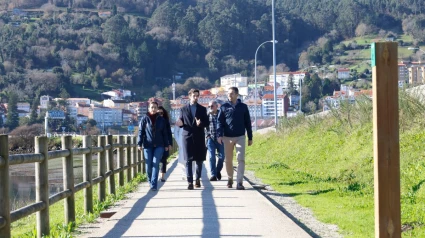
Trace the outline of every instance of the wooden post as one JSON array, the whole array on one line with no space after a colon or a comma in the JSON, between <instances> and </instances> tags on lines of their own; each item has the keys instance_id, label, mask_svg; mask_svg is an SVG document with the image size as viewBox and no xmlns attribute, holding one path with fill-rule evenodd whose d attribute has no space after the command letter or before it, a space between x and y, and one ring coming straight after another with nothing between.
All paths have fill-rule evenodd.
<instances>
[{"instance_id":1,"label":"wooden post","mask_svg":"<svg viewBox=\"0 0 425 238\"><path fill-rule=\"evenodd\" d=\"M141 162L142 161L142 157L143 151L140 151L138 145L136 146L137 156L137 162ZM138 173L142 173L143 172L142 169L142 164L140 164L142 163L138 164L137 169ZM136 144L137 142L137 137L136 139Z\"/></svg>"},{"instance_id":2,"label":"wooden post","mask_svg":"<svg viewBox=\"0 0 425 238\"><path fill-rule=\"evenodd\" d=\"M373 77L373 108L374 152L374 172L375 206L375 237L384 238L396 238L401 237L400 180L400 162L399 139L398 84L398 64L397 59L398 55L396 42L378 42L371 45L371 58Z\"/></svg>"},{"instance_id":3,"label":"wooden post","mask_svg":"<svg viewBox=\"0 0 425 238\"><path fill-rule=\"evenodd\" d=\"M73 148L72 141L72 136L62 136L61 141L62 139L62 150L70 150L70 155L63 158L63 180L64 190L71 190L72 192L71 196L67 197L64 201L65 213L65 224L69 224L71 222L75 222L75 207L74 184L74 176L73 159L72 146Z\"/></svg>"},{"instance_id":4,"label":"wooden post","mask_svg":"<svg viewBox=\"0 0 425 238\"><path fill-rule=\"evenodd\" d=\"M119 147L118 150L117 157L118 155L117 166L119 168L125 167L124 166L124 154L123 147ZM119 186L124 186L124 171L121 170L119 173L119 179L118 177L119 182ZM118 136L117 139L117 143L121 145L125 144L124 143L124 137L122 136Z\"/></svg>"},{"instance_id":5,"label":"wooden post","mask_svg":"<svg viewBox=\"0 0 425 238\"><path fill-rule=\"evenodd\" d=\"M129 166L131 165L131 147L130 148L131 140L131 136L127 136L126 139L126 165ZM130 166L127 170L127 183L131 181L132 178L131 173L132 170Z\"/></svg>"},{"instance_id":6,"label":"wooden post","mask_svg":"<svg viewBox=\"0 0 425 238\"><path fill-rule=\"evenodd\" d=\"M83 180L90 183L90 186L85 189L84 192L84 208L85 214L92 213L93 211L93 197L92 176L92 155L91 151L92 145L92 139L90 135L86 136L83 136L83 147L86 148L90 148L90 152L86 154L83 155L83 169L84 173L83 176Z\"/></svg>"},{"instance_id":7,"label":"wooden post","mask_svg":"<svg viewBox=\"0 0 425 238\"><path fill-rule=\"evenodd\" d=\"M36 194L36 203L41 201L45 203L46 207L42 210L36 213L37 233L37 237L41 238L41 237L50 235L49 203L49 195L48 164L48 138L44 136L40 137L35 137L35 153L39 153L43 154L44 158L43 162L35 163L35 172Z\"/></svg>"},{"instance_id":8,"label":"wooden post","mask_svg":"<svg viewBox=\"0 0 425 238\"><path fill-rule=\"evenodd\" d=\"M146 163L144 155L144 151L142 148L141 154L142 168L142 173L145 174L146 174Z\"/></svg>"},{"instance_id":9,"label":"wooden post","mask_svg":"<svg viewBox=\"0 0 425 238\"><path fill-rule=\"evenodd\" d=\"M111 148L108 150L107 155L107 170L113 172L114 168L114 161L113 144L113 137L112 135L108 135L107 138L107 144L111 145ZM115 177L114 173L112 173L109 177L109 193L112 194L116 194L115 185Z\"/></svg>"},{"instance_id":10,"label":"wooden post","mask_svg":"<svg viewBox=\"0 0 425 238\"><path fill-rule=\"evenodd\" d=\"M6 220L6 225L0 229L0 237L11 237L11 230L10 207L9 183L9 160L8 135L0 135L0 156L3 161L3 165L0 165L0 194L2 194L0 197L0 217Z\"/></svg>"},{"instance_id":11,"label":"wooden post","mask_svg":"<svg viewBox=\"0 0 425 238\"><path fill-rule=\"evenodd\" d=\"M131 144L134 145L134 146L131 147L132 154L131 157L131 163L132 165L136 165L137 161L137 147L136 145L135 147L136 142L136 138L133 136L131 136ZM137 166L133 166L135 167L132 167L132 176L134 179L137 175Z\"/></svg>"},{"instance_id":12,"label":"wooden post","mask_svg":"<svg viewBox=\"0 0 425 238\"><path fill-rule=\"evenodd\" d=\"M100 176L105 177L106 169L106 150L104 150L98 153L98 176ZM104 179L103 181L99 183L98 190L98 197L100 201L104 201L106 197L106 183ZM106 144L106 137L104 136L98 136L98 146L104 148L105 148Z\"/></svg>"}]
</instances>

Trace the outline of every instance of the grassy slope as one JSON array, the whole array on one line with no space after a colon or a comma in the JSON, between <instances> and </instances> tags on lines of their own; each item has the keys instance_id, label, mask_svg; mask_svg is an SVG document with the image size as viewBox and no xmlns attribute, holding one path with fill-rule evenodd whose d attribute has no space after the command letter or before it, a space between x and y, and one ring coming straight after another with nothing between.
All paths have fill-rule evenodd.
<instances>
[{"instance_id":1,"label":"grassy slope","mask_svg":"<svg viewBox=\"0 0 425 238\"><path fill-rule=\"evenodd\" d=\"M256 175L279 192L291 195L302 205L311 208L318 219L324 222L338 225L342 234L347 237L374 237L373 156L372 123L356 124L352 129L348 129L348 125L337 122L334 117L323 121L311 123L301 122L301 126L289 132L282 132L276 135L256 136L255 144L247 150L247 169L254 170ZM414 228L402 233L406 237L425 237L425 229L423 225L425 221L425 188L420 187L425 180L424 163L425 152L423 145L425 138L425 130L419 126L400 134L401 161L402 215L402 223Z\"/></svg>"}]
</instances>

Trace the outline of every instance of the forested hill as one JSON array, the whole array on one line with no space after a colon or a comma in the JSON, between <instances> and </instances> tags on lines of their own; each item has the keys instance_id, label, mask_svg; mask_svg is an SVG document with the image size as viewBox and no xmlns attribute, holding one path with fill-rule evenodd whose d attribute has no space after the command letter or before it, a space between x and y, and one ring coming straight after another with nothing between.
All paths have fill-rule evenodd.
<instances>
[{"instance_id":1,"label":"forested hill","mask_svg":"<svg viewBox=\"0 0 425 238\"><path fill-rule=\"evenodd\" d=\"M40 94L82 96L82 88L97 90L119 86L135 90L139 97L151 96L157 91L171 84L170 78L178 73L183 73L183 78L201 77L209 80L198 79L178 83L177 94L184 94L187 88L197 84L201 87L211 86L221 75L240 72L246 76L252 76L254 52L260 43L271 40L271 1L257 0L119 0L0 0L0 97L5 100L9 91L16 91L21 100L29 100ZM425 5L421 0L276 0L276 16L277 62L282 69L296 70L311 64L333 64L334 56L333 49L340 41L357 35L376 34L384 36L406 33L413 36L416 44L425 41ZM272 47L267 46L258 53L259 64L269 67L271 63Z\"/></svg>"}]
</instances>

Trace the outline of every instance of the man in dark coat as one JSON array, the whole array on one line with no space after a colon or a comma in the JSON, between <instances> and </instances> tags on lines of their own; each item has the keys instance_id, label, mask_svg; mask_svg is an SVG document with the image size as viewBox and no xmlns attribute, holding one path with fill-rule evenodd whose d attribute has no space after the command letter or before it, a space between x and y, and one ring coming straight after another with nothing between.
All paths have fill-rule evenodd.
<instances>
[{"instance_id":1,"label":"man in dark coat","mask_svg":"<svg viewBox=\"0 0 425 238\"><path fill-rule=\"evenodd\" d=\"M188 185L188 189L191 190L194 188L193 183L192 160L196 162L196 180L195 187L201 187L200 181L203 161L206 160L206 155L205 134L204 129L209 126L209 120L207 115L207 111L205 107L197 103L199 96L199 90L195 89L191 89L189 92L190 103L181 109L180 117L176 124L183 128L182 137L183 135L183 145L186 149L187 157L186 166L186 170Z\"/></svg>"}]
</instances>

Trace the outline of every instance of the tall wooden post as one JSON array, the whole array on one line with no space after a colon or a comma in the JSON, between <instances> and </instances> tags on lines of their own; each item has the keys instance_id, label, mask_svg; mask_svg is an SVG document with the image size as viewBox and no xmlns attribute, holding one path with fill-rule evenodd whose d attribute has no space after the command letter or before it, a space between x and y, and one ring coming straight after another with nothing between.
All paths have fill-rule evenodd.
<instances>
[{"instance_id":1,"label":"tall wooden post","mask_svg":"<svg viewBox=\"0 0 425 238\"><path fill-rule=\"evenodd\" d=\"M0 227L0 237L11 237L11 231L10 206L9 183L9 161L8 135L0 135L0 156L2 160L2 164L0 164L0 194L2 194L0 197L0 216L5 220L6 224L2 227Z\"/></svg>"},{"instance_id":2,"label":"tall wooden post","mask_svg":"<svg viewBox=\"0 0 425 238\"><path fill-rule=\"evenodd\" d=\"M396 238L401 237L400 180L400 162L399 139L398 84L398 55L396 42L380 42L371 44L371 58L373 77L373 107L374 163L375 215L375 237L384 238Z\"/></svg>"},{"instance_id":3,"label":"tall wooden post","mask_svg":"<svg viewBox=\"0 0 425 238\"><path fill-rule=\"evenodd\" d=\"M83 176L83 180L90 183L90 186L85 189L84 192L84 206L85 214L92 213L93 211L93 197L92 176L92 156L91 149L89 153L83 155L83 169L84 173ZM83 147L86 148L92 148L92 140L91 136L87 135L89 136L83 136Z\"/></svg>"},{"instance_id":4,"label":"tall wooden post","mask_svg":"<svg viewBox=\"0 0 425 238\"><path fill-rule=\"evenodd\" d=\"M100 176L105 177L106 169L106 150L102 150L102 151L98 153L98 176ZM104 180L100 182L98 188L98 197L100 201L104 201L106 197L106 184L105 180ZM106 145L106 137L104 136L98 136L98 146L103 148L104 149Z\"/></svg>"},{"instance_id":5,"label":"tall wooden post","mask_svg":"<svg viewBox=\"0 0 425 238\"><path fill-rule=\"evenodd\" d=\"M107 170L113 172L114 170L114 162L113 143L113 137L112 135L108 135L107 138L107 144L109 144L111 146L107 153ZM112 173L111 174L109 177L109 192L110 194L114 194L116 193L115 186L115 175L116 174Z\"/></svg>"},{"instance_id":6,"label":"tall wooden post","mask_svg":"<svg viewBox=\"0 0 425 238\"><path fill-rule=\"evenodd\" d=\"M123 147L120 146L118 149L118 153L117 154L118 158L117 163L117 167L120 168L124 167L124 151ZM118 177L119 182L119 186L124 186L124 172L122 169L119 173L119 179ZM124 137L122 136L118 136L117 141L118 144L123 145L124 143Z\"/></svg>"},{"instance_id":7,"label":"tall wooden post","mask_svg":"<svg viewBox=\"0 0 425 238\"><path fill-rule=\"evenodd\" d=\"M131 166L131 146L130 148L131 140L131 136L127 136L126 139L126 165L129 166ZM131 173L131 167L129 167L127 170L127 182L130 182L132 178Z\"/></svg>"},{"instance_id":8,"label":"tall wooden post","mask_svg":"<svg viewBox=\"0 0 425 238\"><path fill-rule=\"evenodd\" d=\"M131 148L132 153L131 158L131 164L135 166L133 167L132 168L132 176L133 178L137 176L137 165L136 167L137 159L137 146L134 145L136 144L136 140L135 136L131 136L131 144L135 146L133 146Z\"/></svg>"},{"instance_id":9,"label":"tall wooden post","mask_svg":"<svg viewBox=\"0 0 425 238\"><path fill-rule=\"evenodd\" d=\"M37 231L37 237L41 238L41 237L50 235L49 203L49 196L48 165L48 138L44 136L42 137L35 137L35 153L42 153L44 158L42 162L35 163L35 172L36 194L36 202L43 202L47 205L44 209L36 213Z\"/></svg>"},{"instance_id":10,"label":"tall wooden post","mask_svg":"<svg viewBox=\"0 0 425 238\"><path fill-rule=\"evenodd\" d=\"M72 141L72 136L62 136L61 141L62 139L62 150L70 150L70 155L63 158L63 180L64 190L71 190L72 192L71 196L67 197L64 201L65 213L65 225L71 222L75 222L75 207L74 184L74 176L73 159L72 146L73 148Z\"/></svg>"}]
</instances>

